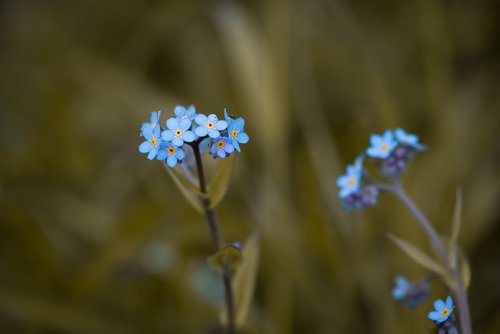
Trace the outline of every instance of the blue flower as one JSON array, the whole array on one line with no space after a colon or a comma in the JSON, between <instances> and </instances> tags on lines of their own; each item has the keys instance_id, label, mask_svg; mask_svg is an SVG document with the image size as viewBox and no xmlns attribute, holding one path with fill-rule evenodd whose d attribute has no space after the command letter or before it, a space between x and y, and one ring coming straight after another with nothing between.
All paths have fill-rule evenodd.
<instances>
[{"instance_id":1,"label":"blue flower","mask_svg":"<svg viewBox=\"0 0 500 334\"><path fill-rule=\"evenodd\" d=\"M143 131L145 128L149 126L150 128L154 130L157 125L158 125L161 113L161 111L156 111L158 112L151 112L150 121L151 122L146 122L142 124L140 136L144 136Z\"/></svg>"},{"instance_id":2,"label":"blue flower","mask_svg":"<svg viewBox=\"0 0 500 334\"><path fill-rule=\"evenodd\" d=\"M149 125L143 125L141 131L146 140L140 144L139 149L140 153L148 153L148 159L151 160L158 154L159 148L162 141L160 137L161 130L159 126L155 126L154 129Z\"/></svg>"},{"instance_id":3,"label":"blue flower","mask_svg":"<svg viewBox=\"0 0 500 334\"><path fill-rule=\"evenodd\" d=\"M438 299L434 302L434 306L435 310L430 312L429 311L428 318L438 323L441 323L447 320L451 315L454 309L453 301L452 300L451 296L448 296L445 303L442 299Z\"/></svg>"},{"instance_id":4,"label":"blue flower","mask_svg":"<svg viewBox=\"0 0 500 334\"><path fill-rule=\"evenodd\" d=\"M234 147L233 147L229 138L225 137L219 137L213 141L213 143L210 149L210 154L211 154L216 158L224 158L234 151Z\"/></svg>"},{"instance_id":5,"label":"blue flower","mask_svg":"<svg viewBox=\"0 0 500 334\"><path fill-rule=\"evenodd\" d=\"M189 130L191 126L191 121L187 118L180 119L174 118L169 118L166 123L167 127L167 130L163 131L161 135L164 141L170 141L176 146L180 147L186 142L192 142L195 140L195 136L193 132Z\"/></svg>"},{"instance_id":6,"label":"blue flower","mask_svg":"<svg viewBox=\"0 0 500 334\"><path fill-rule=\"evenodd\" d=\"M225 118L228 123L228 135L231 139L231 143L238 152L240 152L240 148L239 144L245 144L249 141L249 137L244 131L245 120L241 117L234 119L228 115L226 108L224 111Z\"/></svg>"},{"instance_id":7,"label":"blue flower","mask_svg":"<svg viewBox=\"0 0 500 334\"><path fill-rule=\"evenodd\" d=\"M412 285L411 284L405 277L401 276L397 276L395 279L395 286L392 290L392 298L396 300L400 300L404 299L410 290Z\"/></svg>"},{"instance_id":8,"label":"blue flower","mask_svg":"<svg viewBox=\"0 0 500 334\"><path fill-rule=\"evenodd\" d=\"M360 189L362 172L363 171L362 164L364 156L358 157L353 165L348 165L346 170L346 174L340 176L337 180L337 186L340 188L339 193L339 197L343 199L352 194L356 192Z\"/></svg>"},{"instance_id":9,"label":"blue flower","mask_svg":"<svg viewBox=\"0 0 500 334\"><path fill-rule=\"evenodd\" d=\"M225 130L228 126L227 121L223 120L219 120L215 114L211 114L207 117L208 116L202 114L198 114L195 118L195 122L199 125L195 130L195 134L200 137L203 137L207 135L211 138L216 138L220 136L220 131Z\"/></svg>"},{"instance_id":10,"label":"blue flower","mask_svg":"<svg viewBox=\"0 0 500 334\"><path fill-rule=\"evenodd\" d=\"M176 146L169 142L164 142L161 146L159 153L158 151L157 159L160 160L165 160L168 166L172 168L179 162L183 160L185 156L184 150L181 148Z\"/></svg>"},{"instance_id":11,"label":"blue flower","mask_svg":"<svg viewBox=\"0 0 500 334\"><path fill-rule=\"evenodd\" d=\"M196 111L194 106L192 105L188 106L187 108L181 105L177 105L174 109L174 113L177 119L181 120L185 118L186 118L192 121L195 117L196 115Z\"/></svg>"},{"instance_id":12,"label":"blue flower","mask_svg":"<svg viewBox=\"0 0 500 334\"><path fill-rule=\"evenodd\" d=\"M386 130L382 136L378 135L372 135L370 138L371 147L367 148L367 155L374 158L379 158L384 159L389 157L394 148L397 146L397 142L394 138L393 134L390 130Z\"/></svg>"},{"instance_id":13,"label":"blue flower","mask_svg":"<svg viewBox=\"0 0 500 334\"><path fill-rule=\"evenodd\" d=\"M418 136L408 133L404 130L400 128L399 128L394 131L394 132L396 139L401 143L410 146L419 150L421 150L425 149L425 146L420 144Z\"/></svg>"}]
</instances>

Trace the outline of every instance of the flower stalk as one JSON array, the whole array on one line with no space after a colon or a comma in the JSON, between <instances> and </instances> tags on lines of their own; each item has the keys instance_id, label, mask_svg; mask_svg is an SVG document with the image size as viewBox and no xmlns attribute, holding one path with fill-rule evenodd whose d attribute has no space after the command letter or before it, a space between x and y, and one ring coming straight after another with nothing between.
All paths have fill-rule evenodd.
<instances>
[{"instance_id":1,"label":"flower stalk","mask_svg":"<svg viewBox=\"0 0 500 334\"><path fill-rule=\"evenodd\" d=\"M193 150L196 162L200 192L204 195L200 196L200 201L204 210L206 220L208 225L214 253L218 252L222 246L222 238L215 211L211 206L207 191L207 184L202 162L199 144L201 142L197 140L190 144ZM230 272L226 269L222 272L222 278L223 282L226 308L227 312L227 326L225 330L227 334L235 334L235 326L234 322L235 312L234 300L233 295Z\"/></svg>"}]
</instances>

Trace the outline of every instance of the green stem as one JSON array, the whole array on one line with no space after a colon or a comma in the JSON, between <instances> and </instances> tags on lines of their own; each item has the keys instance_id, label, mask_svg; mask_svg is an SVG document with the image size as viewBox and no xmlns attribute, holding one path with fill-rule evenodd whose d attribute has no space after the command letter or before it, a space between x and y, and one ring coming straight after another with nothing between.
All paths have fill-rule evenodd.
<instances>
[{"instance_id":1,"label":"green stem","mask_svg":"<svg viewBox=\"0 0 500 334\"><path fill-rule=\"evenodd\" d=\"M376 185L379 189L391 192L397 196L406 206L420 224L426 233L429 239L434 245L438 251L444 263L448 263L449 254L438 234L428 219L409 196L402 186L399 180L395 180L392 185ZM456 283L456 286L448 286L453 293L458 306L460 325L463 334L472 334L472 330L470 318L470 310L467 298L467 295L457 268L452 268L448 268Z\"/></svg>"},{"instance_id":2,"label":"green stem","mask_svg":"<svg viewBox=\"0 0 500 334\"><path fill-rule=\"evenodd\" d=\"M209 197L207 195L207 185L201 157L201 153L199 147L199 142L195 142L191 143L194 153L196 162L200 192L204 195L200 196L200 201L203 207L205 215L208 225L214 252L216 252L220 250L222 246L222 239L215 211L211 206ZM235 334L235 323L234 325L235 310L230 273L226 270L222 273L226 307L228 318L228 322L225 333L229 334Z\"/></svg>"}]
</instances>

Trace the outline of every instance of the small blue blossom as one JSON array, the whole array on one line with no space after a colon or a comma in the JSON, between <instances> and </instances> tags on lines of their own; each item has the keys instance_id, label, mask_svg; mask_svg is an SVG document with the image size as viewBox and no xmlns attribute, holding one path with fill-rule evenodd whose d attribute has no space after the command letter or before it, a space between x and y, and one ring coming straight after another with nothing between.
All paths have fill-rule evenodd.
<instances>
[{"instance_id":1,"label":"small blue blossom","mask_svg":"<svg viewBox=\"0 0 500 334\"><path fill-rule=\"evenodd\" d=\"M148 160L152 160L158 153L162 140L160 136L161 130L159 126L155 126L154 129L149 125L142 125L142 133L146 140L140 144L139 149L140 153L148 153Z\"/></svg>"},{"instance_id":2,"label":"small blue blossom","mask_svg":"<svg viewBox=\"0 0 500 334\"><path fill-rule=\"evenodd\" d=\"M238 152L241 152L239 144L245 144L249 141L249 137L244 131L245 120L240 117L236 119L229 116L226 109L224 111L225 118L228 124L228 135L231 140L231 143Z\"/></svg>"},{"instance_id":3,"label":"small blue blossom","mask_svg":"<svg viewBox=\"0 0 500 334\"><path fill-rule=\"evenodd\" d=\"M158 153L157 158L159 160L165 160L168 166L172 168L176 166L177 163L182 161L184 159L185 155L184 150L181 148L176 146L169 142L164 142L161 147Z\"/></svg>"},{"instance_id":4,"label":"small blue blossom","mask_svg":"<svg viewBox=\"0 0 500 334\"><path fill-rule=\"evenodd\" d=\"M158 112L151 112L150 121L151 122L146 122L142 124L141 129L140 136L143 136L143 131L148 125L151 129L155 129L155 127L159 124L159 120L161 115L161 111L156 111Z\"/></svg>"},{"instance_id":5,"label":"small blue blossom","mask_svg":"<svg viewBox=\"0 0 500 334\"><path fill-rule=\"evenodd\" d=\"M379 158L384 159L390 156L390 155L393 150L397 145L397 141L395 139L393 134L390 130L386 130L382 136L378 135L372 135L370 138L370 142L371 146L366 151L367 155L374 158Z\"/></svg>"},{"instance_id":6,"label":"small blue blossom","mask_svg":"<svg viewBox=\"0 0 500 334\"><path fill-rule=\"evenodd\" d=\"M404 130L400 128L397 128L394 132L394 134L397 140L402 144L407 145L416 149L421 150L425 149L425 146L420 144L418 136L408 133Z\"/></svg>"},{"instance_id":7,"label":"small blue blossom","mask_svg":"<svg viewBox=\"0 0 500 334\"><path fill-rule=\"evenodd\" d=\"M210 149L210 154L215 158L224 158L234 151L234 147L233 147L229 138L225 137L220 137L216 139L215 139Z\"/></svg>"},{"instance_id":8,"label":"small blue blossom","mask_svg":"<svg viewBox=\"0 0 500 334\"><path fill-rule=\"evenodd\" d=\"M452 300L451 296L448 296L445 303L442 299L438 299L434 302L434 306L435 310L430 312L429 311L428 318L436 322L437 323L441 323L447 320L451 315L454 309L453 301Z\"/></svg>"},{"instance_id":9,"label":"small blue blossom","mask_svg":"<svg viewBox=\"0 0 500 334\"><path fill-rule=\"evenodd\" d=\"M199 126L195 130L195 134L200 137L203 137L207 135L211 138L216 138L220 136L220 131L225 130L228 126L227 121L223 120L219 120L215 114L211 114L207 116L203 114L199 114L195 116L195 121Z\"/></svg>"},{"instance_id":10,"label":"small blue blossom","mask_svg":"<svg viewBox=\"0 0 500 334\"><path fill-rule=\"evenodd\" d=\"M190 119L188 120L193 121L196 115L196 110L194 106L195 105L191 105L187 107L187 108L181 105L177 105L174 109L174 113L177 119L181 120L185 118Z\"/></svg>"},{"instance_id":11,"label":"small blue blossom","mask_svg":"<svg viewBox=\"0 0 500 334\"><path fill-rule=\"evenodd\" d=\"M406 297L411 288L411 282L404 277L402 276L397 276L395 279L395 285L393 289L392 290L392 298L396 300L401 300Z\"/></svg>"},{"instance_id":12,"label":"small blue blossom","mask_svg":"<svg viewBox=\"0 0 500 334\"><path fill-rule=\"evenodd\" d=\"M166 123L167 127L167 130L164 130L161 135L163 140L172 142L176 146L180 147L186 142L193 142L196 138L193 132L189 130L191 128L192 122L187 118L180 119L174 118L169 118Z\"/></svg>"},{"instance_id":13,"label":"small blue blossom","mask_svg":"<svg viewBox=\"0 0 500 334\"><path fill-rule=\"evenodd\" d=\"M346 174L340 176L337 180L337 185L340 189L339 190L339 198L343 199L352 194L357 192L360 188L361 184L361 178L363 170L362 164L364 156L358 157L353 165L348 165L346 170Z\"/></svg>"}]
</instances>

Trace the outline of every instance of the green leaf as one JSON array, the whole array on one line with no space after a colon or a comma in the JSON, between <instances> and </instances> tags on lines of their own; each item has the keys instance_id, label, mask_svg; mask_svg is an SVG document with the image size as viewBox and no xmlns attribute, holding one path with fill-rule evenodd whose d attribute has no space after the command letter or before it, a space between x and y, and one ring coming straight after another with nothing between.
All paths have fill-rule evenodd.
<instances>
[{"instance_id":1,"label":"green leaf","mask_svg":"<svg viewBox=\"0 0 500 334\"><path fill-rule=\"evenodd\" d=\"M463 287L466 291L470 285L471 277L471 273L470 266L469 262L467 258L463 253L464 252L459 252L460 264L460 273Z\"/></svg>"},{"instance_id":2,"label":"green leaf","mask_svg":"<svg viewBox=\"0 0 500 334\"><path fill-rule=\"evenodd\" d=\"M220 159L217 168L214 173L208 185L208 195L210 199L210 205L213 209L218 205L223 198L227 191L234 161L234 155L232 155L225 159Z\"/></svg>"},{"instance_id":3,"label":"green leaf","mask_svg":"<svg viewBox=\"0 0 500 334\"><path fill-rule=\"evenodd\" d=\"M445 282L451 287L455 286L455 282L452 278L447 269L432 258L423 251L414 245L410 243L391 234L388 234L388 237L398 246L411 258L416 262L425 268L434 272L440 275Z\"/></svg>"},{"instance_id":4,"label":"green leaf","mask_svg":"<svg viewBox=\"0 0 500 334\"><path fill-rule=\"evenodd\" d=\"M462 196L461 189L457 187L455 204L453 216L451 238L449 244L449 264L450 268L455 269L457 268L458 248L458 238L460 230L461 225L462 203Z\"/></svg>"},{"instance_id":5,"label":"green leaf","mask_svg":"<svg viewBox=\"0 0 500 334\"><path fill-rule=\"evenodd\" d=\"M242 327L247 319L253 297L255 284L259 263L260 245L258 233L254 233L245 241L242 253L242 263L237 269L232 280L233 293L236 312L235 313L235 325L238 327ZM223 306L221 314L221 322L226 325L227 322L227 317L226 308Z\"/></svg>"},{"instance_id":6,"label":"green leaf","mask_svg":"<svg viewBox=\"0 0 500 334\"><path fill-rule=\"evenodd\" d=\"M176 169L169 168L165 163L164 165L165 167L169 175L170 175L181 192L191 204L195 209L202 213L205 212L201 203L201 199L204 195L200 192L196 185L183 174Z\"/></svg>"}]
</instances>

